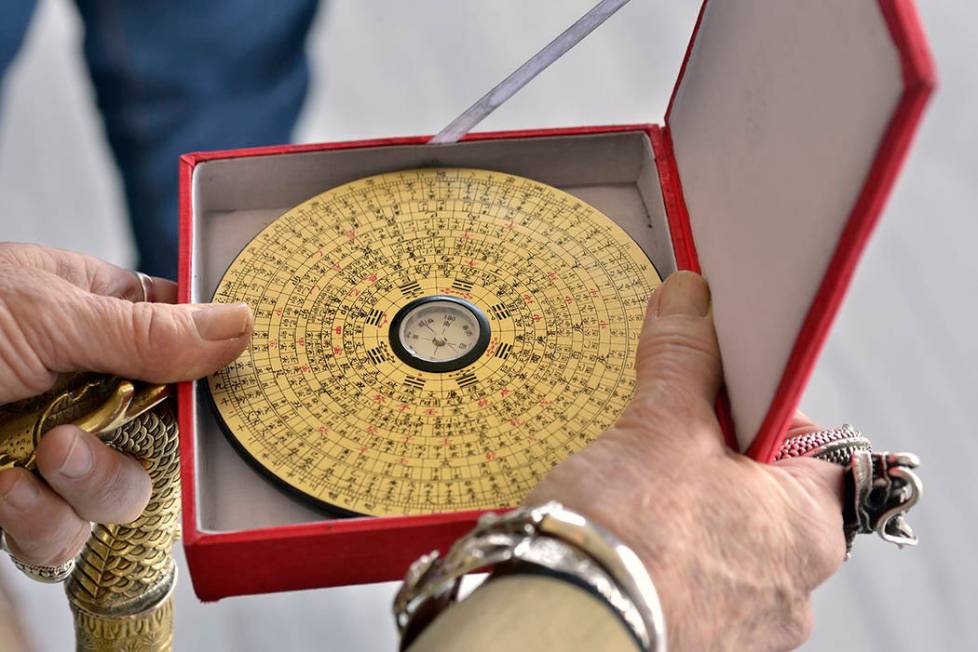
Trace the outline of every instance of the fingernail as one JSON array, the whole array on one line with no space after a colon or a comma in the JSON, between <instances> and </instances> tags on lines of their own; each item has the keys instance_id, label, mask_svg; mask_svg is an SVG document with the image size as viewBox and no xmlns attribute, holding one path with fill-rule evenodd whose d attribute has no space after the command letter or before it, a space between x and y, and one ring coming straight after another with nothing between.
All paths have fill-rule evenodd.
<instances>
[{"instance_id":1,"label":"fingernail","mask_svg":"<svg viewBox=\"0 0 978 652\"><path fill-rule=\"evenodd\" d=\"M2 500L16 510L21 511L28 511L34 506L39 496L39 490L35 483L29 478L24 475L19 475L12 486L10 486L2 496Z\"/></svg>"},{"instance_id":2,"label":"fingernail","mask_svg":"<svg viewBox=\"0 0 978 652\"><path fill-rule=\"evenodd\" d=\"M82 436L76 433L74 436L64 460L58 470L61 475L70 479L78 479L86 476L92 470L94 459L88 443L83 440Z\"/></svg>"},{"instance_id":3,"label":"fingernail","mask_svg":"<svg viewBox=\"0 0 978 652\"><path fill-rule=\"evenodd\" d=\"M211 304L199 306L193 313L193 319L199 335L205 340L214 341L224 340L242 336L250 329L252 318L250 307L244 303L235 304Z\"/></svg>"},{"instance_id":4,"label":"fingernail","mask_svg":"<svg viewBox=\"0 0 978 652\"><path fill-rule=\"evenodd\" d=\"M708 313L710 306L710 291L706 282L700 275L686 271L681 271L673 274L657 289L658 299L658 316L677 315L683 315L703 317Z\"/></svg>"}]
</instances>

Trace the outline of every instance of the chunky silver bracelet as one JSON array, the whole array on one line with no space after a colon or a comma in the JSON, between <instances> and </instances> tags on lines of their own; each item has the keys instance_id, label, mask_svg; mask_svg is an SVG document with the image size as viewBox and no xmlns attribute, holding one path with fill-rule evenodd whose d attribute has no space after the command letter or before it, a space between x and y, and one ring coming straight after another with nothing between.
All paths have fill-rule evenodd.
<instances>
[{"instance_id":1,"label":"chunky silver bracelet","mask_svg":"<svg viewBox=\"0 0 978 652\"><path fill-rule=\"evenodd\" d=\"M500 514L487 513L481 517L475 529L457 541L443 559L435 551L421 557L412 564L394 602L394 614L401 637L401 650L405 649L434 618L458 600L458 589L464 575L509 562L523 562L557 574L569 576L600 595L620 615L644 650L651 652L666 652L666 631L661 605L653 583L644 565L634 552L608 531L555 501L540 506L520 508Z\"/></svg>"}]
</instances>

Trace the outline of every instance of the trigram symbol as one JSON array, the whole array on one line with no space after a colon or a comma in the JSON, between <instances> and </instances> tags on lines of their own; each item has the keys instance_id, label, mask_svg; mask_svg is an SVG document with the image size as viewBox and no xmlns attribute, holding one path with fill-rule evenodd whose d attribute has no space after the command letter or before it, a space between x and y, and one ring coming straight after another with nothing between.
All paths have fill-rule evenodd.
<instances>
[{"instance_id":1,"label":"trigram symbol","mask_svg":"<svg viewBox=\"0 0 978 652\"><path fill-rule=\"evenodd\" d=\"M378 325L385 314L381 310L374 309L369 312L366 320L366 324L374 326Z\"/></svg>"},{"instance_id":2,"label":"trigram symbol","mask_svg":"<svg viewBox=\"0 0 978 652\"><path fill-rule=\"evenodd\" d=\"M466 373L461 375L456 378L456 382L460 387L465 388L477 384L479 381L475 374L471 372Z\"/></svg>"},{"instance_id":3,"label":"trigram symbol","mask_svg":"<svg viewBox=\"0 0 978 652\"><path fill-rule=\"evenodd\" d=\"M503 360L507 359L511 351L512 345L508 343L502 343L496 350L495 357Z\"/></svg>"},{"instance_id":4,"label":"trigram symbol","mask_svg":"<svg viewBox=\"0 0 978 652\"><path fill-rule=\"evenodd\" d=\"M421 293L422 289L416 280L399 286L401 293L406 297L410 297Z\"/></svg>"},{"instance_id":5,"label":"trigram symbol","mask_svg":"<svg viewBox=\"0 0 978 652\"><path fill-rule=\"evenodd\" d=\"M367 351L367 355L374 364L380 364L386 360L388 360L390 357L386 348L382 346L379 346Z\"/></svg>"},{"instance_id":6,"label":"trigram symbol","mask_svg":"<svg viewBox=\"0 0 978 652\"><path fill-rule=\"evenodd\" d=\"M426 383L426 379L419 378L412 376L407 376L404 381L404 384L411 388L420 390L424 389Z\"/></svg>"},{"instance_id":7,"label":"trigram symbol","mask_svg":"<svg viewBox=\"0 0 978 652\"><path fill-rule=\"evenodd\" d=\"M489 309L490 314L495 318L500 320L505 319L510 317L510 313L506 306L502 304L497 304Z\"/></svg>"},{"instance_id":8,"label":"trigram symbol","mask_svg":"<svg viewBox=\"0 0 978 652\"><path fill-rule=\"evenodd\" d=\"M470 282L455 278L453 281L452 286L453 288L461 291L468 292L472 290L473 284Z\"/></svg>"}]
</instances>

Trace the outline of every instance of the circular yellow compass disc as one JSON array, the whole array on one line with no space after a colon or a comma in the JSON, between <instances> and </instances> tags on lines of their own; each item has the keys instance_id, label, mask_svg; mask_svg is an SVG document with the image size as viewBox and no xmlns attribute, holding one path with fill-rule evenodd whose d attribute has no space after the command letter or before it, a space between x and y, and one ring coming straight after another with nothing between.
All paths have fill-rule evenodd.
<instances>
[{"instance_id":1,"label":"circular yellow compass disc","mask_svg":"<svg viewBox=\"0 0 978 652\"><path fill-rule=\"evenodd\" d=\"M533 180L485 170L432 168L402 171L361 179L324 192L285 213L257 235L234 260L218 286L214 301L250 303L256 317L252 342L239 359L209 379L211 395L231 441L245 456L288 488L340 512L377 515L414 514L517 505L549 469L614 423L633 393L635 349L647 299L661 280L647 257L619 226L590 206L564 192Z\"/></svg>"}]
</instances>

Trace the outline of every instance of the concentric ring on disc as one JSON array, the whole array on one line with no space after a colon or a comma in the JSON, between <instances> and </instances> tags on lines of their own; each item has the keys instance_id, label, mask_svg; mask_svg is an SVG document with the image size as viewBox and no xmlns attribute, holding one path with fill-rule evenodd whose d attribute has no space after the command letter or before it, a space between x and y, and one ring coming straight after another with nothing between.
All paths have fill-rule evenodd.
<instances>
[{"instance_id":1,"label":"concentric ring on disc","mask_svg":"<svg viewBox=\"0 0 978 652\"><path fill-rule=\"evenodd\" d=\"M549 469L612 424L633 394L635 348L648 297L661 280L643 251L610 219L567 193L528 179L485 170L432 168L395 172L358 180L325 192L286 212L262 231L238 255L217 287L215 302L249 302L255 314L255 331L248 349L234 363L208 379L212 398L229 439L247 458L285 487L338 513L383 515L424 513L515 506ZM410 367L390 351L389 322L406 303L430 295L459 296L486 315L493 336L484 353L467 367L446 373L426 372Z\"/></svg>"}]
</instances>

